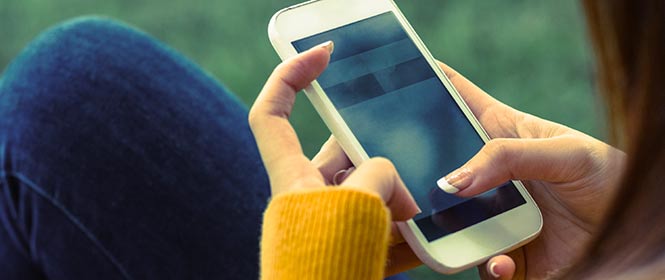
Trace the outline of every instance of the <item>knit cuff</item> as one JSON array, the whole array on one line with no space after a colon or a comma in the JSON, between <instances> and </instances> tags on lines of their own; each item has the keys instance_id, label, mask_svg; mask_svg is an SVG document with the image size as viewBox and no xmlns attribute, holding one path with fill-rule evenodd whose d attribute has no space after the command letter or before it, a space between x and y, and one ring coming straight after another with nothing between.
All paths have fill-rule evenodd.
<instances>
[{"instance_id":1,"label":"knit cuff","mask_svg":"<svg viewBox=\"0 0 665 280\"><path fill-rule=\"evenodd\" d=\"M387 255L390 226L390 214L382 199L377 195L349 187L330 188L328 187L288 193L274 197L264 215L261 249L261 279L382 279Z\"/></svg>"}]
</instances>

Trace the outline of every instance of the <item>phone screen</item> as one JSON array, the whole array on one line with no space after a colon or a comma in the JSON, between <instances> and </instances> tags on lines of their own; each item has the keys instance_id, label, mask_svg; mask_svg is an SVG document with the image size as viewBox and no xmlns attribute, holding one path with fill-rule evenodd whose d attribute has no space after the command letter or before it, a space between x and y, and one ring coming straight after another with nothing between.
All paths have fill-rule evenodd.
<instances>
[{"instance_id":1,"label":"phone screen","mask_svg":"<svg viewBox=\"0 0 665 280\"><path fill-rule=\"evenodd\" d=\"M461 166L479 151L484 143L392 12L385 13L292 42L298 52L302 52L316 45L331 40L336 44L328 67L317 80L348 126L370 157L382 156L391 160L423 212L414 217L415 222L427 239L431 241L466 228L526 203L524 199L511 181L498 188L472 198L460 198L440 190L436 183L438 179Z\"/></svg>"}]
</instances>

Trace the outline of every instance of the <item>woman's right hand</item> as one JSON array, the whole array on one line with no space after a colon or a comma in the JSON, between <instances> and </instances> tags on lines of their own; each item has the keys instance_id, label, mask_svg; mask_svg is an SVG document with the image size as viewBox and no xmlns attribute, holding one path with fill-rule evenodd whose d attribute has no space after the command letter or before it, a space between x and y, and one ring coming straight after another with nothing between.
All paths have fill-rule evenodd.
<instances>
[{"instance_id":1,"label":"woman's right hand","mask_svg":"<svg viewBox=\"0 0 665 280\"><path fill-rule=\"evenodd\" d=\"M512 179L522 180L542 211L544 223L540 236L530 243L506 255L496 256L478 268L484 279L544 278L571 265L576 257L584 250L584 245L596 231L613 196L616 183L620 177L625 156L623 152L576 130L518 111L496 100L445 64L439 64L492 139L467 163L446 177L447 181L459 189L457 195L467 197L481 193ZM351 167L351 163L332 137L313 160L319 167L320 172L331 178L335 172ZM419 263L411 251L406 248L400 258L390 263L399 268L393 272L408 269ZM397 241L403 241L394 230Z\"/></svg>"},{"instance_id":2,"label":"woman's right hand","mask_svg":"<svg viewBox=\"0 0 665 280\"><path fill-rule=\"evenodd\" d=\"M521 180L537 203L542 213L544 224L539 237L530 243L508 254L494 257L478 268L483 278L518 279L542 279L570 266L583 251L585 245L596 232L611 201L622 172L625 156L623 152L576 130L518 111L496 100L445 64L439 64L492 139L467 163L445 177L450 184L460 190L455 195L467 197L482 193L509 180Z\"/></svg>"}]
</instances>

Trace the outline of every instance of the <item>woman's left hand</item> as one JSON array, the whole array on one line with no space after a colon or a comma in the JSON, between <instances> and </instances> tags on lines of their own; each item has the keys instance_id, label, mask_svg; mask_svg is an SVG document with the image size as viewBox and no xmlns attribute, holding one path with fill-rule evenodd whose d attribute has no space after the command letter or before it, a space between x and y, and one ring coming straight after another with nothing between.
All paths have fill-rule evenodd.
<instances>
[{"instance_id":1,"label":"woman's left hand","mask_svg":"<svg viewBox=\"0 0 665 280\"><path fill-rule=\"evenodd\" d=\"M347 156L334 137L330 136L328 140L323 144L319 151L312 160L312 162L323 176L328 184L349 184L348 179L352 175L357 175L355 168ZM410 269L422 264L400 233L394 221L391 226L391 238L388 267L386 271L387 275L393 275ZM366 165L365 161L362 166ZM350 185L355 185L351 182Z\"/></svg>"},{"instance_id":2,"label":"woman's left hand","mask_svg":"<svg viewBox=\"0 0 665 280\"><path fill-rule=\"evenodd\" d=\"M332 49L332 43L317 46L281 63L272 73L250 111L249 122L270 179L271 188L273 195L309 188L315 188L329 185L335 172L350 165L349 159L330 162L318 156L313 162L304 155L296 134L288 120L294 104L296 93L311 83L327 67ZM382 158L374 158L364 162L345 180L346 184L379 196L383 199L390 210L393 221L403 221L411 218L420 211L414 200L404 185L391 162ZM390 275L407 269L421 263L402 239L393 223L393 245L390 251L386 274Z\"/></svg>"}]
</instances>

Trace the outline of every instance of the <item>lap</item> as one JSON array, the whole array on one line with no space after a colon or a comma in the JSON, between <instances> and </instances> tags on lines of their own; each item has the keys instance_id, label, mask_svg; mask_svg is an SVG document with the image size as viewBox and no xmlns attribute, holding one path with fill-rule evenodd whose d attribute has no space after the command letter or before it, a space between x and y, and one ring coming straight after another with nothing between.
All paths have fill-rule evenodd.
<instances>
[{"instance_id":1,"label":"lap","mask_svg":"<svg viewBox=\"0 0 665 280\"><path fill-rule=\"evenodd\" d=\"M51 278L106 278L209 278L216 277L244 279L258 278L258 243L262 212L269 194L268 181L246 121L246 109L220 85L190 62L143 34L125 26L98 19L80 19L59 26L44 33L17 58L4 74L0 87L0 139L2 170L0 213L8 239L21 257Z\"/></svg>"}]
</instances>

